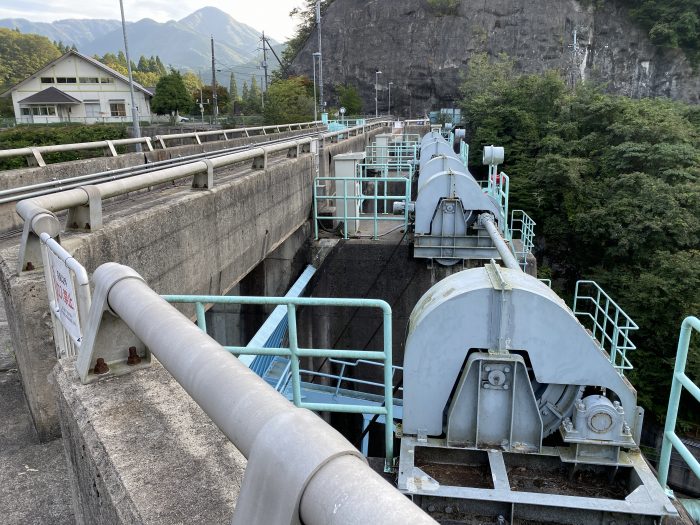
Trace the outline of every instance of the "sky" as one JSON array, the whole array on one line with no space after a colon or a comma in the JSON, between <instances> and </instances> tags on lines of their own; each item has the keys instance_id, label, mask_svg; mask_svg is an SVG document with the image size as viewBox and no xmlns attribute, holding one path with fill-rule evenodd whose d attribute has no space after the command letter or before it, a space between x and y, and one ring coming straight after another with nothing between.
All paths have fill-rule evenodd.
<instances>
[{"instance_id":1,"label":"sky","mask_svg":"<svg viewBox=\"0 0 700 525\"><path fill-rule=\"evenodd\" d=\"M125 17L129 21L135 21L144 18L150 18L160 22L180 19L205 6L216 7L226 12L238 21L249 25L259 31L263 30L277 41L284 41L294 34L295 21L289 17L289 13L293 8L301 5L303 0L152 0L124 0ZM87 2L82 0L0 0L0 18L23 18L37 22L51 22L57 20L71 18L89 18L120 19L119 0L91 0Z\"/></svg>"}]
</instances>

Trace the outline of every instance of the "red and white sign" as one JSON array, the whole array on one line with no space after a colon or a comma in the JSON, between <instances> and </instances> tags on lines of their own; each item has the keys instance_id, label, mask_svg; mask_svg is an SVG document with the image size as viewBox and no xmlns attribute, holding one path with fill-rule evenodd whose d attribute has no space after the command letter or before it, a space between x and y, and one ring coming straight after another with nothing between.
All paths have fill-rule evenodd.
<instances>
[{"instance_id":1,"label":"red and white sign","mask_svg":"<svg viewBox=\"0 0 700 525\"><path fill-rule=\"evenodd\" d=\"M80 329L77 301L77 296L75 292L72 277L69 270L64 262L55 255L52 251L48 250L49 260L51 271L51 276L56 313L65 329L75 340L80 341L82 336Z\"/></svg>"}]
</instances>

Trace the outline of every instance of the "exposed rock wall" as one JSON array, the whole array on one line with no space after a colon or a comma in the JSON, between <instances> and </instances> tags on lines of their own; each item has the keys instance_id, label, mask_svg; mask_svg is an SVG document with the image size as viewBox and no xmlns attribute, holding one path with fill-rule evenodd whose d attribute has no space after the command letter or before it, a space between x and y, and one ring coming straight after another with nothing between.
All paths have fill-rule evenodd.
<instances>
[{"instance_id":1,"label":"exposed rock wall","mask_svg":"<svg viewBox=\"0 0 700 525\"><path fill-rule=\"evenodd\" d=\"M325 12L322 31L324 85L328 88L339 83L350 83L358 88L365 103L364 112L373 113L375 71L379 70L379 112L386 112L388 104L387 82L393 82L391 96L394 113L420 115L439 106L448 107L459 95L460 75L466 71L470 56L483 51L493 55L504 53L514 58L518 70L530 73L554 68L560 70L569 83L591 80L606 83L608 91L636 97L663 96L695 103L700 101L700 74L694 72L682 50L663 50L650 43L645 32L631 20L626 9L614 0L605 0L599 8L587 7L573 0L461 0L455 14L442 15L430 7L427 0L335 0ZM293 71L312 76L312 53L318 50L315 30L293 62ZM325 99L333 103L332 94Z\"/></svg>"}]
</instances>

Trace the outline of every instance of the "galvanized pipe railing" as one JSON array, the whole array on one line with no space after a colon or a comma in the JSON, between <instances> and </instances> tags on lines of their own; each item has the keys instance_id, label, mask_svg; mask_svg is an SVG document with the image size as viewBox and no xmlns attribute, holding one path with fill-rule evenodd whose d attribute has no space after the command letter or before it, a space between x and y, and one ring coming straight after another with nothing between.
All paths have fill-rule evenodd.
<instances>
[{"instance_id":1,"label":"galvanized pipe railing","mask_svg":"<svg viewBox=\"0 0 700 525\"><path fill-rule=\"evenodd\" d=\"M249 461L236 513L250 508L250 503L243 498L261 498L265 505L274 506L280 503L275 497L289 497L281 494L266 495L265 491L281 485L271 479L256 494L248 483L249 470L258 468L257 461L276 461L291 462L291 472L278 464L278 476L291 476L292 482L283 488L293 495L298 494L299 515L288 517L309 525L324 524L436 524L433 520L375 472L359 457L349 452L355 448L321 419L295 407L263 380L223 348L155 292L130 268L112 262L99 267L93 276L97 297L104 297L104 306L120 318ZM102 318L99 303L89 319L96 320ZM284 423L302 421L303 427L290 428ZM308 476L300 480L294 476L299 472L308 472ZM346 451L338 454L338 447Z\"/></svg>"},{"instance_id":2,"label":"galvanized pipe railing","mask_svg":"<svg viewBox=\"0 0 700 525\"><path fill-rule=\"evenodd\" d=\"M84 209L88 206L88 214L77 229L92 230L100 228L102 224L102 200L188 177L206 174L203 186L210 189L213 185L213 173L214 169L254 159L254 168L266 169L268 156L277 152L296 150L296 156L303 147L317 140L331 140L340 136L350 137L350 132L363 132L385 125L381 120L367 125L335 132L324 132L317 137L307 137L266 146L258 146L244 151L197 161L135 176L50 194L23 200L17 203L16 210L25 222L18 263L18 271L35 268L39 263L38 234L48 233L52 238L59 234L60 226L54 212L65 210L77 210L85 215ZM32 253L32 259L28 259L27 253ZM33 263L29 269L27 262Z\"/></svg>"},{"instance_id":3,"label":"galvanized pipe railing","mask_svg":"<svg viewBox=\"0 0 700 525\"><path fill-rule=\"evenodd\" d=\"M255 133L266 135L268 131L279 133L283 131L287 131L300 130L323 125L322 121L312 121L309 122L262 126L239 128L235 128L197 132L191 132L175 134L161 135L155 136L153 140L157 142L163 149L167 149L166 141L171 140L191 138L195 139L196 144L202 144L200 137L222 136L224 140L228 140L230 135L232 136L236 134L240 136L248 137Z\"/></svg>"},{"instance_id":4,"label":"galvanized pipe railing","mask_svg":"<svg viewBox=\"0 0 700 525\"><path fill-rule=\"evenodd\" d=\"M26 156L30 165L34 162L37 166L44 167L46 164L42 156L43 153L50 153L76 151L101 148L109 151L111 156L117 156L115 146L135 144L145 144L148 150L152 151L153 149L150 137L143 137L139 138L133 138L108 140L80 143L36 146L4 150L0 150L0 159L21 156Z\"/></svg>"},{"instance_id":5,"label":"galvanized pipe railing","mask_svg":"<svg viewBox=\"0 0 700 525\"><path fill-rule=\"evenodd\" d=\"M153 141L157 142L162 149L167 149L166 141L178 139L193 138L197 144L202 144L200 137L206 137L220 135L225 140L236 134L240 136L248 137L252 134L266 134L270 132L279 133L283 131L289 131L307 129L323 125L321 121L310 122L228 129L163 135L152 137L129 138L78 143L36 146L4 150L0 150L0 159L21 156L27 157L29 165L35 164L43 168L46 164L41 154L48 153L80 151L94 149L104 149L112 157L118 156L115 146L138 144L145 145L148 151L153 151Z\"/></svg>"}]
</instances>

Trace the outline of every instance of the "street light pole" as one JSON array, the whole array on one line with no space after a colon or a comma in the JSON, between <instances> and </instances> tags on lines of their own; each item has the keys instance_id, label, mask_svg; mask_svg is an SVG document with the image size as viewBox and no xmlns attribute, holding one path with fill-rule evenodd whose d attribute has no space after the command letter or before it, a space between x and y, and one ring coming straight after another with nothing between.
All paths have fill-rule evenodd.
<instances>
[{"instance_id":1,"label":"street light pole","mask_svg":"<svg viewBox=\"0 0 700 525\"><path fill-rule=\"evenodd\" d=\"M388 85L388 116L391 116L391 87L393 84L393 82L389 82Z\"/></svg>"},{"instance_id":2,"label":"street light pole","mask_svg":"<svg viewBox=\"0 0 700 525\"><path fill-rule=\"evenodd\" d=\"M377 70L375 73L375 117L378 118L378 75L383 73L381 71Z\"/></svg>"},{"instance_id":3,"label":"street light pole","mask_svg":"<svg viewBox=\"0 0 700 525\"><path fill-rule=\"evenodd\" d=\"M313 82L314 104L314 121L318 121L317 104L318 102L316 84L316 62L317 56L319 59L321 54L318 52L312 53L313 73Z\"/></svg>"},{"instance_id":4,"label":"street light pole","mask_svg":"<svg viewBox=\"0 0 700 525\"><path fill-rule=\"evenodd\" d=\"M141 138L140 125L134 95L133 80L130 57L128 47L127 33L126 31L124 9L122 0L120 0L120 7L124 42L130 92L132 120L134 138ZM141 153L142 149L141 146L138 142L136 145L136 151Z\"/></svg>"},{"instance_id":5,"label":"street light pole","mask_svg":"<svg viewBox=\"0 0 700 525\"><path fill-rule=\"evenodd\" d=\"M323 114L325 110L324 98L323 83L322 52L322 48L321 17L321 0L316 0L316 15L318 39L319 74L318 72L319 78L319 86L320 110Z\"/></svg>"}]
</instances>

